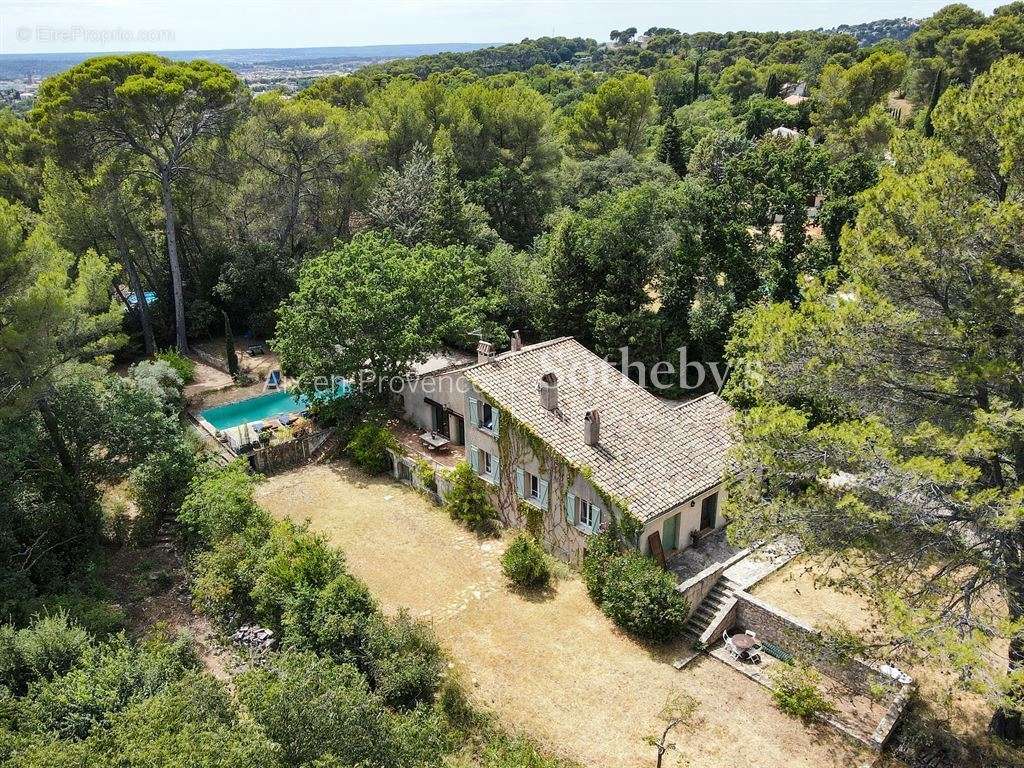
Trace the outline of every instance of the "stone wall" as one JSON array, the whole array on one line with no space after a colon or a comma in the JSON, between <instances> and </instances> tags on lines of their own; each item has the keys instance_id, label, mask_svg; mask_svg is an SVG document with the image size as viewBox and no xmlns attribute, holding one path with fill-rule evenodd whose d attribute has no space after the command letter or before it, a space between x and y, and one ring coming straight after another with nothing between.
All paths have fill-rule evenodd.
<instances>
[{"instance_id":1,"label":"stone wall","mask_svg":"<svg viewBox=\"0 0 1024 768\"><path fill-rule=\"evenodd\" d=\"M294 468L308 462L311 457L325 442L329 434L328 429L296 438L285 442L257 449L248 454L248 460L252 470L261 474L268 475Z\"/></svg>"},{"instance_id":2,"label":"stone wall","mask_svg":"<svg viewBox=\"0 0 1024 768\"><path fill-rule=\"evenodd\" d=\"M740 591L736 593L735 628L755 630L760 640L772 643L802 660L861 695L873 697L878 689L887 689L886 701L887 711L871 735L866 738L849 730L832 718L822 718L828 723L855 739L878 751L882 750L892 734L909 701L914 683L900 684L862 660L843 655L823 645L821 633L773 606L757 599L748 593Z\"/></svg>"},{"instance_id":3,"label":"stone wall","mask_svg":"<svg viewBox=\"0 0 1024 768\"><path fill-rule=\"evenodd\" d=\"M696 612L702 602L712 590L719 580L726 569L745 557L750 553L750 549L744 549L734 555L724 562L714 564L678 584L676 588L688 602L690 615Z\"/></svg>"},{"instance_id":4,"label":"stone wall","mask_svg":"<svg viewBox=\"0 0 1024 768\"><path fill-rule=\"evenodd\" d=\"M865 662L839 653L822 643L822 634L791 616L745 592L737 592L736 627L754 630L760 640L770 642L800 659L808 662L825 674L843 683L861 695L871 696L873 686L883 684L896 686L892 680Z\"/></svg>"}]
</instances>

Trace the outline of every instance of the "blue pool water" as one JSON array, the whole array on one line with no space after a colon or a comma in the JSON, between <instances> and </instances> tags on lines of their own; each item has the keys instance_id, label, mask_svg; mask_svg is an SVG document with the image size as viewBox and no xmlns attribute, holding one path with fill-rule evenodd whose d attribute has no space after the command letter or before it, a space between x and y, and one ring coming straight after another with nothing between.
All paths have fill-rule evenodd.
<instances>
[{"instance_id":1,"label":"blue pool water","mask_svg":"<svg viewBox=\"0 0 1024 768\"><path fill-rule=\"evenodd\" d=\"M199 415L218 430L228 429L249 422L264 420L291 412L295 413L305 410L308 405L308 399L302 395L294 396L286 391L278 391L203 410ZM348 386L343 384L337 390L336 395L344 395L348 390Z\"/></svg>"}]
</instances>

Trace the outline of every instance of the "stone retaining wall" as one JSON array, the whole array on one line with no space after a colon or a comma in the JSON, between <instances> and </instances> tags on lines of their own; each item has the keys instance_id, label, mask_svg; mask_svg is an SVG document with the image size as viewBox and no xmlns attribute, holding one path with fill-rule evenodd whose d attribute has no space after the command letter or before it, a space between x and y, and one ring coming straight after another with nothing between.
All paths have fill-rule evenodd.
<instances>
[{"instance_id":1,"label":"stone retaining wall","mask_svg":"<svg viewBox=\"0 0 1024 768\"><path fill-rule=\"evenodd\" d=\"M737 592L736 625L741 628L755 630L760 640L770 642L799 658L808 662L825 674L843 683L861 695L870 696L873 689L882 684L891 685L893 681L874 668L861 660L844 655L828 647L819 632L795 618L745 592Z\"/></svg>"},{"instance_id":2,"label":"stone retaining wall","mask_svg":"<svg viewBox=\"0 0 1024 768\"><path fill-rule=\"evenodd\" d=\"M703 601L712 590L721 577L725 570L749 554L749 550L745 549L721 563L716 563L701 571L677 585L676 591L683 595L689 606L688 618L696 612Z\"/></svg>"},{"instance_id":3,"label":"stone retaining wall","mask_svg":"<svg viewBox=\"0 0 1024 768\"><path fill-rule=\"evenodd\" d=\"M821 633L792 616L740 590L735 595L735 627L754 630L760 640L774 644L863 696L874 697L881 690L886 690L887 712L868 739L851 732L832 719L824 718L827 722L856 739L879 751L885 746L909 701L913 683L902 685L885 675L880 670L860 659L839 653L825 644Z\"/></svg>"}]
</instances>

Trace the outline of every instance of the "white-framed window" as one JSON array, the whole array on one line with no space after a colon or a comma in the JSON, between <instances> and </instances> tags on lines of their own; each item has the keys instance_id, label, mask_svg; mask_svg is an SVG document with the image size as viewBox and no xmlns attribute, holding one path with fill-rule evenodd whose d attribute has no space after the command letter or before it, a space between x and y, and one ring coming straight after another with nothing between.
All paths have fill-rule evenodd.
<instances>
[{"instance_id":1,"label":"white-framed window","mask_svg":"<svg viewBox=\"0 0 1024 768\"><path fill-rule=\"evenodd\" d=\"M548 481L521 468L516 468L516 488L518 497L542 509L548 509Z\"/></svg>"},{"instance_id":2,"label":"white-framed window","mask_svg":"<svg viewBox=\"0 0 1024 768\"><path fill-rule=\"evenodd\" d=\"M489 452L481 450L481 470L482 474L489 476L493 475L493 457Z\"/></svg>"},{"instance_id":3,"label":"white-framed window","mask_svg":"<svg viewBox=\"0 0 1024 768\"><path fill-rule=\"evenodd\" d=\"M596 517L596 506L583 499L577 496L576 501L576 525L587 530L593 530L594 524Z\"/></svg>"}]
</instances>

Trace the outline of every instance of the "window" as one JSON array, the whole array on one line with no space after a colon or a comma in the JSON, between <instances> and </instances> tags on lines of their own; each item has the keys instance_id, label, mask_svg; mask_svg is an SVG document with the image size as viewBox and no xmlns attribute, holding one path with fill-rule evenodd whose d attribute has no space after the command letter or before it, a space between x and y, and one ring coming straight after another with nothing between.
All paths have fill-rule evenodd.
<instances>
[{"instance_id":1,"label":"window","mask_svg":"<svg viewBox=\"0 0 1024 768\"><path fill-rule=\"evenodd\" d=\"M540 490L540 479L535 475L528 473L527 474L529 481L529 498L532 500L539 500L541 495Z\"/></svg>"},{"instance_id":2,"label":"window","mask_svg":"<svg viewBox=\"0 0 1024 768\"><path fill-rule=\"evenodd\" d=\"M595 506L582 498L576 497L576 509L577 525L587 529L592 529L593 527L595 512Z\"/></svg>"},{"instance_id":3,"label":"window","mask_svg":"<svg viewBox=\"0 0 1024 768\"><path fill-rule=\"evenodd\" d=\"M480 426L484 429L493 431L494 427L494 410L490 404L486 402L481 402L481 407Z\"/></svg>"},{"instance_id":4,"label":"window","mask_svg":"<svg viewBox=\"0 0 1024 768\"><path fill-rule=\"evenodd\" d=\"M493 475L493 459L490 453L482 450L480 452L482 460L481 465L481 470L482 474L490 476Z\"/></svg>"}]
</instances>

